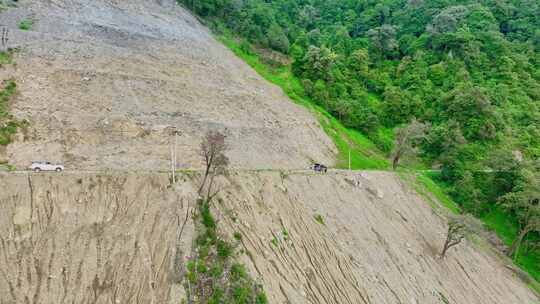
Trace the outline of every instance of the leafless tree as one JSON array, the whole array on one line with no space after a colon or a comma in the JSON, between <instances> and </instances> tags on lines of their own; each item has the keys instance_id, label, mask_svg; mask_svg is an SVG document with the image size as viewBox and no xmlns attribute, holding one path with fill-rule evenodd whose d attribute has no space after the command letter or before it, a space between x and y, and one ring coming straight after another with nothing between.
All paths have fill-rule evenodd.
<instances>
[{"instance_id":1,"label":"leafless tree","mask_svg":"<svg viewBox=\"0 0 540 304\"><path fill-rule=\"evenodd\" d=\"M217 131L209 131L206 135L201 144L201 153L204 159L205 165L205 170L203 179L198 190L199 197L205 193L205 200L207 201L214 197L217 193L217 191L213 192L214 181L216 176L225 174L230 161L225 154L228 148L225 141L225 135Z\"/></svg>"},{"instance_id":2,"label":"leafless tree","mask_svg":"<svg viewBox=\"0 0 540 304\"><path fill-rule=\"evenodd\" d=\"M453 247L459 244L464 238L467 231L467 226L463 217L454 217L449 219L448 225L447 236L441 252L441 258L445 257L448 250Z\"/></svg>"},{"instance_id":3,"label":"leafless tree","mask_svg":"<svg viewBox=\"0 0 540 304\"><path fill-rule=\"evenodd\" d=\"M399 164L399 162L403 157L410 156L415 156L418 152L417 146L422 139L426 137L426 133L430 126L413 119L409 124L404 126L397 129L395 133L395 139L394 148L392 152L392 164L394 171Z\"/></svg>"}]
</instances>

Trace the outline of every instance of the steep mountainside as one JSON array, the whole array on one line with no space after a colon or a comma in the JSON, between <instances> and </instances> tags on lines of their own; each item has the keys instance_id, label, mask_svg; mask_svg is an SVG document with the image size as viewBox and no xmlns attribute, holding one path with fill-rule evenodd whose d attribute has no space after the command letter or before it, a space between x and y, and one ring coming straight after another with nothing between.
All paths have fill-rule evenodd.
<instances>
[{"instance_id":1,"label":"steep mountainside","mask_svg":"<svg viewBox=\"0 0 540 304\"><path fill-rule=\"evenodd\" d=\"M193 230L190 222L182 227L188 208L187 199L192 197L184 195L180 197L181 192L167 191L168 177L164 175L126 175L122 176L68 175L61 177L35 176L0 176L0 189L11 189L0 193L0 295L0 303L166 303L170 297L171 288L181 275L182 263L180 252L189 252Z\"/></svg>"},{"instance_id":2,"label":"steep mountainside","mask_svg":"<svg viewBox=\"0 0 540 304\"><path fill-rule=\"evenodd\" d=\"M447 222L392 172L331 171L320 175L307 170L287 170L305 167L313 160L332 164L336 148L307 110L291 103L279 89L266 83L250 68L212 38L207 30L171 0L134 0L47 0L24 2L0 13L0 23L10 28L10 45L17 48L14 65L0 67L0 79L14 78L19 90L10 109L18 119L28 119L29 125L0 156L22 168L32 159L60 160L66 163L66 173L0 172L0 304L39 303L180 303L185 295L183 283L195 240L197 187L201 180L201 171L185 170L173 185L167 174L148 170L167 169L172 127L179 128L179 158L182 168L200 166L199 143L206 130L220 130L227 134L232 171L215 181L220 192L212 204L212 212L225 239L240 239L240 258L253 278L263 285L270 303L398 304L540 304L537 297L483 241L465 241L441 259L436 256L445 238ZM19 30L20 21L34 19L29 31ZM141 169L137 172L109 171L100 169Z\"/></svg>"},{"instance_id":3,"label":"steep mountainside","mask_svg":"<svg viewBox=\"0 0 540 304\"><path fill-rule=\"evenodd\" d=\"M445 260L436 256L444 240L445 221L393 174L370 172L336 172L320 175L304 172L234 172L221 182L221 197L216 201L214 213L229 238L235 232L241 232L242 258L255 278L262 282L271 303L371 303L438 304L442 303L479 304L531 304L539 302L532 292L487 248L467 242L451 250ZM189 206L193 206L196 177L192 174L183 175L174 188L168 188L167 174L129 175L66 174L60 175L0 175L0 187L11 191L0 191L0 285L1 303L43 303L138 303L180 303L182 291L178 278L185 271L184 260L189 252L193 230L191 219L184 225Z\"/></svg>"},{"instance_id":4,"label":"steep mountainside","mask_svg":"<svg viewBox=\"0 0 540 304\"><path fill-rule=\"evenodd\" d=\"M178 143L180 167L198 167L200 160L197 152L201 136L209 129L218 129L227 134L231 145L230 158L234 167L255 168L303 168L312 160L331 163L336 149L316 121L303 109L289 102L280 89L266 83L249 67L211 37L207 30L172 1L32 1L0 13L0 21L10 29L9 47L20 47L14 68L0 69L1 79L13 78L17 81L20 93L14 103L12 111L18 118L31 122L26 136L8 147L7 160L20 167L35 159L45 159L65 162L69 168L166 169L170 158L171 132L174 126L181 132ZM20 20L31 19L35 21L30 31L19 31Z\"/></svg>"}]
</instances>

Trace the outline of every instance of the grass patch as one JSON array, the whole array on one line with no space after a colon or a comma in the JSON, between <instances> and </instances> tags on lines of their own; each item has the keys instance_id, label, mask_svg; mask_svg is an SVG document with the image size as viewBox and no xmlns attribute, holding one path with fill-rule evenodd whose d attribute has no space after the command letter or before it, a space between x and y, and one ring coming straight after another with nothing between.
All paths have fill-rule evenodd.
<instances>
[{"instance_id":1,"label":"grass patch","mask_svg":"<svg viewBox=\"0 0 540 304\"><path fill-rule=\"evenodd\" d=\"M4 81L0 87L0 145L8 145L11 141L13 135L17 133L18 128L23 126L27 123L17 121L9 112L9 103L12 97L16 94L17 86L14 80L8 80Z\"/></svg>"},{"instance_id":2,"label":"grass patch","mask_svg":"<svg viewBox=\"0 0 540 304\"><path fill-rule=\"evenodd\" d=\"M289 234L287 230L285 229L283 229L282 232L283 240L285 241L289 240Z\"/></svg>"},{"instance_id":3,"label":"grass patch","mask_svg":"<svg viewBox=\"0 0 540 304\"><path fill-rule=\"evenodd\" d=\"M305 94L304 89L299 79L292 74L289 66L272 67L262 62L258 55L250 51L246 43L241 43L230 33L225 30L217 38L235 54L251 66L257 73L270 82L280 87L289 98L310 110L318 119L323 129L334 142L338 150L338 154L336 166L339 168L345 169L349 167L349 150L351 154L351 169L377 169L382 170L387 169L391 166L388 161L372 142L362 134L356 130L347 128L340 123L336 118L315 103Z\"/></svg>"},{"instance_id":4,"label":"grass patch","mask_svg":"<svg viewBox=\"0 0 540 304\"><path fill-rule=\"evenodd\" d=\"M315 221L322 225L325 225L324 219L322 215L318 214L317 213L314 217Z\"/></svg>"},{"instance_id":5,"label":"grass patch","mask_svg":"<svg viewBox=\"0 0 540 304\"><path fill-rule=\"evenodd\" d=\"M7 51L0 51L0 67L2 67L4 65L12 64L13 62L13 51L9 51L9 50Z\"/></svg>"},{"instance_id":6,"label":"grass patch","mask_svg":"<svg viewBox=\"0 0 540 304\"><path fill-rule=\"evenodd\" d=\"M34 25L34 21L31 19L24 19L20 21L19 26L18 26L20 30L26 31L30 30L33 26Z\"/></svg>"},{"instance_id":7,"label":"grass patch","mask_svg":"<svg viewBox=\"0 0 540 304\"><path fill-rule=\"evenodd\" d=\"M513 241L515 237L518 233L518 225L513 219L509 217L499 208L494 208L494 209L481 218L486 226L490 229L497 232L498 235L501 239L506 245L510 245Z\"/></svg>"},{"instance_id":8,"label":"grass patch","mask_svg":"<svg viewBox=\"0 0 540 304\"><path fill-rule=\"evenodd\" d=\"M495 232L501 239L505 245L510 246L515 239L519 232L518 224L513 217L510 216L498 207L496 207L484 216L481 219L487 227ZM539 250L534 250L527 252L522 248L514 261L520 268L530 274L536 281L540 281L540 254ZM538 290L540 293L540 288Z\"/></svg>"},{"instance_id":9,"label":"grass patch","mask_svg":"<svg viewBox=\"0 0 540 304\"><path fill-rule=\"evenodd\" d=\"M428 176L421 172L417 172L406 170L400 170L396 172L400 178L410 187L414 189L433 209L438 210L442 208L446 209L452 213L456 214L460 213L460 208L445 192L445 191Z\"/></svg>"},{"instance_id":10,"label":"grass patch","mask_svg":"<svg viewBox=\"0 0 540 304\"><path fill-rule=\"evenodd\" d=\"M443 188L432 179L429 175L429 173L418 173L416 176L417 180L429 193L433 194L438 201L439 202L450 211L455 214L461 213L461 210L458 204L451 199Z\"/></svg>"},{"instance_id":11,"label":"grass patch","mask_svg":"<svg viewBox=\"0 0 540 304\"><path fill-rule=\"evenodd\" d=\"M0 163L0 171L4 171L11 172L16 170L16 167L14 165L7 163Z\"/></svg>"}]
</instances>

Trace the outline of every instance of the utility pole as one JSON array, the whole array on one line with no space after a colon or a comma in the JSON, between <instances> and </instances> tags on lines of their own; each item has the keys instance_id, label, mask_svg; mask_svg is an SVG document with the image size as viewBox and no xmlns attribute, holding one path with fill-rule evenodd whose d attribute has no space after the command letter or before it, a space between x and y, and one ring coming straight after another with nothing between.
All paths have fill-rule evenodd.
<instances>
[{"instance_id":1,"label":"utility pole","mask_svg":"<svg viewBox=\"0 0 540 304\"><path fill-rule=\"evenodd\" d=\"M171 146L171 167L172 179L173 185L176 181L176 177L177 159L177 144L178 146L177 139L177 135L179 135L181 133L175 128L173 132L172 133L174 137L174 146Z\"/></svg>"},{"instance_id":2,"label":"utility pole","mask_svg":"<svg viewBox=\"0 0 540 304\"><path fill-rule=\"evenodd\" d=\"M351 169L351 150L349 147L348 160L348 167L350 171Z\"/></svg>"},{"instance_id":3,"label":"utility pole","mask_svg":"<svg viewBox=\"0 0 540 304\"><path fill-rule=\"evenodd\" d=\"M178 131L175 131L174 135L175 139L174 154L174 166L176 172L177 164L177 139Z\"/></svg>"},{"instance_id":4,"label":"utility pole","mask_svg":"<svg viewBox=\"0 0 540 304\"><path fill-rule=\"evenodd\" d=\"M175 159L174 152L174 148L171 144L170 150L171 156L171 169L172 183L175 184L175 168L174 157Z\"/></svg>"}]
</instances>

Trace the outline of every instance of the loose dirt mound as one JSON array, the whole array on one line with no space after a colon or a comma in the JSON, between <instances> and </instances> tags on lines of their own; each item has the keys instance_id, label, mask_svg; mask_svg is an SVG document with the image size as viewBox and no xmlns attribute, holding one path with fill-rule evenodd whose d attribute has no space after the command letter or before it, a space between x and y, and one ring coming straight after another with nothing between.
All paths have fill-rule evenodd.
<instances>
[{"instance_id":1,"label":"loose dirt mound","mask_svg":"<svg viewBox=\"0 0 540 304\"><path fill-rule=\"evenodd\" d=\"M242 234L243 258L254 278L261 280L271 303L293 303L378 304L383 303L432 304L450 303L469 304L527 304L540 303L531 291L488 249L466 242L452 249L444 260L435 257L444 239L445 223L424 201L401 184L397 177L389 173L331 173L319 175L309 173L245 172L235 173L221 181L222 192L214 207L219 224L230 237L234 231ZM0 194L0 303L179 303L183 291L178 279L185 270L183 262L193 237L192 221L183 226L189 203L194 201L194 178L192 174L183 176L173 189L167 188L167 175L106 175L98 176L65 174L60 175L0 175L0 189L11 189Z\"/></svg>"},{"instance_id":2,"label":"loose dirt mound","mask_svg":"<svg viewBox=\"0 0 540 304\"><path fill-rule=\"evenodd\" d=\"M30 120L30 129L26 137L11 145L7 151L9 160L19 167L28 165L28 161L45 159L65 162L69 168L166 169L169 165L172 126L180 131L178 147L180 167L199 167L198 146L206 130L217 129L227 134L232 148L229 154L233 167L252 168L303 168L312 160L331 163L335 152L332 142L322 131L317 121L302 108L291 103L278 88L270 85L227 49L215 41L204 27L171 0L163 1L52 0L48 1L30 1L17 8L0 13L0 22L10 29L10 46L22 48L16 56L17 67L0 70L0 78L14 77L18 81L20 93L12 107L16 117ZM31 31L19 31L18 24L23 19L35 20Z\"/></svg>"}]
</instances>

